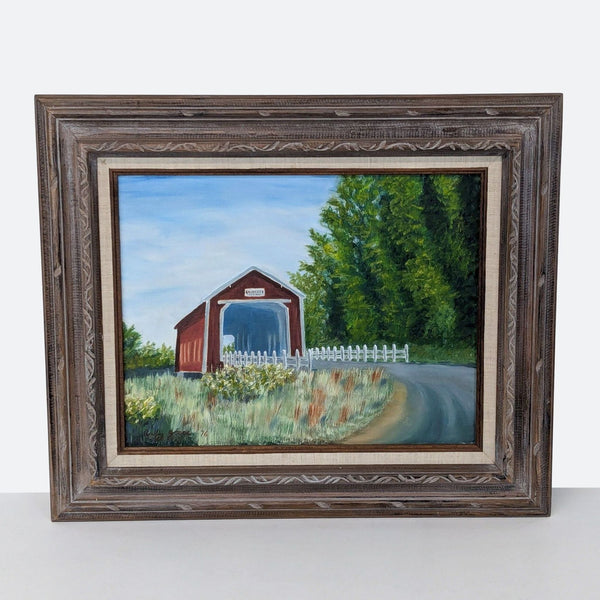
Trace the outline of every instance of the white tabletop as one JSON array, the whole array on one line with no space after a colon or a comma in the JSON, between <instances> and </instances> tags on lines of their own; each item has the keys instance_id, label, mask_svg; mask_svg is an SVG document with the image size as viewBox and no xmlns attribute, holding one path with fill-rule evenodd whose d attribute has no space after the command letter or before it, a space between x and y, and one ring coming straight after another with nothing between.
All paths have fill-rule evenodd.
<instances>
[{"instance_id":1,"label":"white tabletop","mask_svg":"<svg viewBox=\"0 0 600 600\"><path fill-rule=\"evenodd\" d=\"M556 489L551 518L471 519L346 519L50 523L47 494L0 494L0 597L8 599L116 600L175 599L287 600L338 599L384 600L388 598L417 600L474 599L484 600L551 599L600 599L600 489Z\"/></svg>"}]
</instances>

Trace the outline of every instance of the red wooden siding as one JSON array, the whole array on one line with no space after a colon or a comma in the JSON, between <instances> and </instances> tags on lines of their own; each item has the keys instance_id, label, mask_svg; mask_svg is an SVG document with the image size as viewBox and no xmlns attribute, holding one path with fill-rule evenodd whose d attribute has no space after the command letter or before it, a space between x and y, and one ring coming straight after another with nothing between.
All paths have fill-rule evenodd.
<instances>
[{"instance_id":1,"label":"red wooden siding","mask_svg":"<svg viewBox=\"0 0 600 600\"><path fill-rule=\"evenodd\" d=\"M291 300L286 305L289 310L290 336L291 354L295 353L297 348L302 354L302 346L299 299L293 292L257 271L252 271L234 282L211 299L209 317L207 359L207 371L213 371L219 367L220 359L220 315L224 305L218 303L230 300L249 300L244 294L244 290L248 288L265 288L265 296L260 300Z\"/></svg>"},{"instance_id":2,"label":"red wooden siding","mask_svg":"<svg viewBox=\"0 0 600 600\"><path fill-rule=\"evenodd\" d=\"M178 331L177 344L176 371L202 371L202 356L204 337L204 314L185 327Z\"/></svg>"},{"instance_id":3,"label":"red wooden siding","mask_svg":"<svg viewBox=\"0 0 600 600\"><path fill-rule=\"evenodd\" d=\"M284 300L289 313L290 347L287 351L293 354L298 350L302 354L302 320L300 299L296 293L257 270L252 270L239 278L207 300L209 304L209 317L206 346L204 349L205 319L205 302L199 306L176 325L177 332L176 371L203 371L203 351L206 351L206 370L210 372L221 367L220 346L221 313L226 302L232 300L253 301L244 295L247 288L263 288L266 292L259 300Z\"/></svg>"}]
</instances>

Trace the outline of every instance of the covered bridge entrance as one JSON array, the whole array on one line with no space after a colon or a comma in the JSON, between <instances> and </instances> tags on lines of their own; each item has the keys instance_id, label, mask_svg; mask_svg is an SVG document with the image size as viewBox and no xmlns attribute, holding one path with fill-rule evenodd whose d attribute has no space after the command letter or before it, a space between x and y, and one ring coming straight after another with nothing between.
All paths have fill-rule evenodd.
<instances>
[{"instance_id":1,"label":"covered bridge entrance","mask_svg":"<svg viewBox=\"0 0 600 600\"><path fill-rule=\"evenodd\" d=\"M210 294L200 305L181 320L175 327L177 333L175 370L181 373L214 371L222 365L224 351L258 352L295 354L297 350L303 356L305 352L303 310L304 294L275 277L255 267L251 267Z\"/></svg>"}]
</instances>

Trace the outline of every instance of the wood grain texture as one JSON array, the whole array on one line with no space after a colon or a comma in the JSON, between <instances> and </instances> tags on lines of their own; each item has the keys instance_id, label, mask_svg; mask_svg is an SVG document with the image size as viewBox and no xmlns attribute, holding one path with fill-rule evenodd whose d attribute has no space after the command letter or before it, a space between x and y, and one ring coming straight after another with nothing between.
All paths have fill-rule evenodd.
<instances>
[{"instance_id":1,"label":"wood grain texture","mask_svg":"<svg viewBox=\"0 0 600 600\"><path fill-rule=\"evenodd\" d=\"M558 202L562 96L546 95L367 97L201 97L38 96L36 102L50 441L52 516L54 520L168 518L376 516L548 515L550 510L552 408ZM96 162L99 157L122 156L198 157L205 156L413 156L494 155L503 157L503 170L496 462L490 465L313 467L207 468L107 468L105 443L98 229L96 214Z\"/></svg>"}]
</instances>

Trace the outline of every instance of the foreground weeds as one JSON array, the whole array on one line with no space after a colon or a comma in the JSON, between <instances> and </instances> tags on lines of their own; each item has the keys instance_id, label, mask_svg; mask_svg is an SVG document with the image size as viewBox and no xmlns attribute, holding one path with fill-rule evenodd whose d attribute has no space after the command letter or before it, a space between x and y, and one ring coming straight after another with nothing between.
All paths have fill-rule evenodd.
<instances>
[{"instance_id":1,"label":"foreground weeds","mask_svg":"<svg viewBox=\"0 0 600 600\"><path fill-rule=\"evenodd\" d=\"M381 369L324 370L298 373L289 370L273 369L272 373L259 372L255 369L233 368L198 380L180 378L172 375L153 375L129 378L125 380L126 428L127 446L267 445L272 444L319 444L339 441L366 426L384 407L392 393L392 384Z\"/></svg>"}]
</instances>

